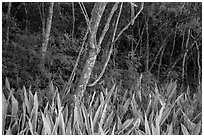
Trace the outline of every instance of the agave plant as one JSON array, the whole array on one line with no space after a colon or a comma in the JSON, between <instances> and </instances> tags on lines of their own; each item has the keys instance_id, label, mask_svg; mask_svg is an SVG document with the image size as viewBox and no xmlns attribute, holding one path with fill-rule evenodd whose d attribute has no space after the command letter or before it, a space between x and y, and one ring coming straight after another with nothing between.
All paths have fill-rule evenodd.
<instances>
[{"instance_id":1,"label":"agave plant","mask_svg":"<svg viewBox=\"0 0 204 137\"><path fill-rule=\"evenodd\" d=\"M9 135L13 134L24 135L136 135L172 135L176 134L193 135L197 135L202 134L200 130L202 126L201 121L202 112L194 107L199 104L199 99L195 93L194 98L189 98L188 92L178 95L176 82L170 82L166 88L161 91L156 84L154 90L148 96L143 91L141 84L142 75L138 80L135 89L129 90L124 90L115 84L114 84L109 91L105 86L101 91L94 90L93 95L84 98L86 101L76 103L73 110L68 107L63 106L58 89L53 86L53 83L50 83L49 88L50 95L49 100L43 107L39 99L39 95L36 91L34 95L29 88L27 91L25 87L18 91L23 94L23 101L21 104L16 98L14 94L15 91L10 86L8 79L6 81L6 88L10 93L6 96L2 93L2 128L3 134ZM119 95L118 92L123 92L123 95ZM144 98L147 103L142 102ZM162 92L163 90L167 91L166 93Z\"/></svg>"}]
</instances>

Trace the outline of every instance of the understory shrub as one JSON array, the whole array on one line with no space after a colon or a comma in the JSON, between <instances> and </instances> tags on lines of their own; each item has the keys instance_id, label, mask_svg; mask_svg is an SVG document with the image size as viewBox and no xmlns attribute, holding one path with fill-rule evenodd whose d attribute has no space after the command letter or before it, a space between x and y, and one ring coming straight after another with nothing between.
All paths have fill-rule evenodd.
<instances>
[{"instance_id":1,"label":"understory shrub","mask_svg":"<svg viewBox=\"0 0 204 137\"><path fill-rule=\"evenodd\" d=\"M7 135L99 135L161 135L178 135L182 134L187 135L198 135L202 134L202 106L201 91L200 89L194 94L192 99L189 95L191 89L187 88L187 91L180 94L178 90L176 81L170 81L167 86L160 89L157 83L147 92L144 92L144 89L141 83L142 75L140 77L132 90L123 90L120 85L115 84L114 83L110 89L101 85L101 89L96 89L90 93L85 94L82 102L74 105L74 109L72 109L68 106L63 106L61 102L61 97L58 88L51 83L50 83L49 88L45 92L49 92L48 96L41 96L40 92L32 92L31 89L27 89L24 87L15 91L10 85L10 84L7 78L3 89L2 100L2 134Z\"/></svg>"}]
</instances>

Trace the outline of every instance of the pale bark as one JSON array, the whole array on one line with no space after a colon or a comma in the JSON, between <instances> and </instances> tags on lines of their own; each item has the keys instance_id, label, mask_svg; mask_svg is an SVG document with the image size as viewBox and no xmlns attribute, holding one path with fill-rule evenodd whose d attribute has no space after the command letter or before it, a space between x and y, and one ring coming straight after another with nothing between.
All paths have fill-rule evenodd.
<instances>
[{"instance_id":1,"label":"pale bark","mask_svg":"<svg viewBox=\"0 0 204 137\"><path fill-rule=\"evenodd\" d=\"M141 12L143 8L144 4L143 2L141 5L141 7L137 14L132 18L131 17L131 21L121 30L117 36L117 37L115 36L116 34L118 24L120 16L122 11L123 4L122 2L120 9L117 19L113 34L112 39L111 43L110 41L110 47L111 45L107 59L103 68L98 78L91 84L88 86L94 86L100 79L103 75L107 66L108 62L109 62L110 58L111 55L113 50L113 46L123 32L132 24L134 24L135 19L136 19ZM107 21L106 25L103 31L104 32L105 32L104 34L103 32L99 41L99 45L101 44L104 37L103 34L105 35L106 31L106 29L108 29L109 28L108 21ZM111 12L109 18L112 18L112 13L111 15L112 11L114 13L115 8L116 10L116 5L115 3L114 7L113 7ZM136 5L131 5L133 6L132 8L136 7Z\"/></svg>"},{"instance_id":2,"label":"pale bark","mask_svg":"<svg viewBox=\"0 0 204 137\"><path fill-rule=\"evenodd\" d=\"M51 28L52 21L53 11L54 2L51 2L50 4L48 18L47 19L46 26L45 35L43 35L42 50L42 57L43 59L47 50L49 39Z\"/></svg>"},{"instance_id":3,"label":"pale bark","mask_svg":"<svg viewBox=\"0 0 204 137\"><path fill-rule=\"evenodd\" d=\"M148 27L149 16L146 21L146 34L147 38L146 42L147 40L146 47L146 54L145 52L146 56L145 68L145 72L149 72L149 25Z\"/></svg>"},{"instance_id":4,"label":"pale bark","mask_svg":"<svg viewBox=\"0 0 204 137\"><path fill-rule=\"evenodd\" d=\"M39 11L41 19L42 25L42 39L44 39L45 33L45 21L44 8L44 4L43 2L40 6L39 4Z\"/></svg>"},{"instance_id":5,"label":"pale bark","mask_svg":"<svg viewBox=\"0 0 204 137\"><path fill-rule=\"evenodd\" d=\"M201 86L202 74L202 67L200 63L200 50L198 45L196 41L195 45L196 44L197 53L197 57L198 71L198 78L199 86Z\"/></svg>"},{"instance_id":6,"label":"pale bark","mask_svg":"<svg viewBox=\"0 0 204 137\"><path fill-rule=\"evenodd\" d=\"M100 80L104 73L108 63L110 59L111 53L112 55L113 47L114 43L113 42L115 39L115 35L117 28L120 16L122 11L122 7L123 3L122 2L120 10L116 23L113 35L112 40L110 44L111 46L107 59L103 68L98 78L91 84L89 84L90 87L93 86ZM105 35L109 28L111 19L112 19L113 15L117 9L118 7L118 3L115 3L115 4L112 9L109 15L109 17L103 30L101 37L100 37L98 45L102 45L101 44L103 40Z\"/></svg>"},{"instance_id":7,"label":"pale bark","mask_svg":"<svg viewBox=\"0 0 204 137\"><path fill-rule=\"evenodd\" d=\"M84 67L82 71L82 73L79 80L76 90L74 94L75 94L75 103L77 100L81 100L81 98L83 95L91 75L96 59L98 52L99 54L100 48L97 44L96 37L96 36L98 29L99 24L104 11L107 3L101 2L103 3L95 3L94 7L91 14L91 20L89 25L90 30L88 40L90 49L89 52L89 56L85 63Z\"/></svg>"},{"instance_id":8,"label":"pale bark","mask_svg":"<svg viewBox=\"0 0 204 137\"><path fill-rule=\"evenodd\" d=\"M93 69L95 64L96 59L99 52L100 52L101 44L107 31L109 27L109 21L107 21L108 25L106 24L98 43L97 42L96 37L100 21L104 11L107 3L95 3L94 7L91 14L91 21L86 23L90 25L88 27L90 32L89 33L88 41L90 49L89 50L89 55L87 60L86 61L80 77L77 87L74 94L74 101L76 105L77 105L83 96L84 92L85 91L89 80ZM124 31L132 24L142 10L144 5L142 2L141 8L135 17L121 30L117 36L115 36L115 32L112 40L111 45L113 45ZM115 4L115 8L114 7L112 11L113 13L116 8L117 9ZM110 13L110 18L112 18L111 15ZM109 52L112 53L112 51ZM103 72L105 70L104 68ZM118 19L117 22L119 19L118 17ZM117 24L116 27L117 29ZM106 64L107 66L107 63ZM100 80L100 77L99 78Z\"/></svg>"},{"instance_id":9,"label":"pale bark","mask_svg":"<svg viewBox=\"0 0 204 137\"><path fill-rule=\"evenodd\" d=\"M68 101L66 99L67 93L69 93L72 85L73 79L74 79L76 70L81 56L84 49L86 38L87 40L88 32L88 28L85 35L86 36L84 36L82 45L78 56L74 67L70 76L69 80L66 84L64 90L63 89L65 97L64 98L64 102Z\"/></svg>"},{"instance_id":10,"label":"pale bark","mask_svg":"<svg viewBox=\"0 0 204 137\"><path fill-rule=\"evenodd\" d=\"M184 54L182 64L182 82L184 82L185 76L185 70L186 66L185 65L186 59L188 52L188 50L186 50L186 52ZM188 31L188 35L187 40L185 45L185 49L187 49L189 44L190 34L190 28Z\"/></svg>"},{"instance_id":11,"label":"pale bark","mask_svg":"<svg viewBox=\"0 0 204 137\"><path fill-rule=\"evenodd\" d=\"M8 4L8 8L6 18L7 23L6 26L7 24L6 37L6 45L10 44L9 43L9 32L10 18L10 12L11 10L12 2L9 2Z\"/></svg>"},{"instance_id":12,"label":"pale bark","mask_svg":"<svg viewBox=\"0 0 204 137\"><path fill-rule=\"evenodd\" d=\"M42 18L42 26L43 24L42 29L42 46L41 53L42 51L41 57L42 55L41 60L41 61L39 65L40 65L40 69L42 73L46 78L50 78L50 74L46 71L45 66L45 56L47 51L49 39L51 28L52 21L53 11L54 2L51 2L49 7L49 11L48 16L46 23L46 26L44 26L44 22L45 23L43 20L45 19ZM43 11L42 10L42 15L43 15ZM44 16L41 16L41 18L42 17Z\"/></svg>"}]
</instances>

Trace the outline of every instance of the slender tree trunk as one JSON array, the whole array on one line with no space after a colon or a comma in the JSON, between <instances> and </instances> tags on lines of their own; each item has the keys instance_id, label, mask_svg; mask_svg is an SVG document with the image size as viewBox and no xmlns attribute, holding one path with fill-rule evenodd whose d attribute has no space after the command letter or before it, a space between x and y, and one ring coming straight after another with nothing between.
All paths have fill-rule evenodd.
<instances>
[{"instance_id":1,"label":"slender tree trunk","mask_svg":"<svg viewBox=\"0 0 204 137\"><path fill-rule=\"evenodd\" d=\"M196 42L197 53L197 57L198 71L198 82L199 86L201 86L202 76L202 67L200 63L200 50L198 45Z\"/></svg>"},{"instance_id":2,"label":"slender tree trunk","mask_svg":"<svg viewBox=\"0 0 204 137\"><path fill-rule=\"evenodd\" d=\"M49 10L48 17L46 22L46 26L44 26L44 23L42 18L43 16L41 16L42 22L42 47L41 64L40 62L41 71L44 73L42 74L48 78L49 76L46 70L45 69L45 56L47 51L49 39L51 28L52 21L53 11L54 2L51 2L49 8ZM43 15L43 11L42 10L42 15Z\"/></svg>"},{"instance_id":3,"label":"slender tree trunk","mask_svg":"<svg viewBox=\"0 0 204 137\"><path fill-rule=\"evenodd\" d=\"M44 3L42 3L44 2L40 3L39 7L39 11L41 19L42 25L42 40L43 40L45 33L45 21L44 8Z\"/></svg>"},{"instance_id":4,"label":"slender tree trunk","mask_svg":"<svg viewBox=\"0 0 204 137\"><path fill-rule=\"evenodd\" d=\"M124 3L121 3L120 10L118 14L118 17L117 17L115 25L113 34L112 39L107 45L111 45L110 46L110 50L109 51L107 59L100 74L96 80L91 84L89 84L89 86L93 86L100 80L104 73L106 69L108 63L110 59L110 57L113 51L114 43L115 38L117 29L118 27L119 20L121 15L123 4ZM101 45L103 40L104 40L104 37L109 29L110 25L110 21L111 21L114 14L118 7L118 4L120 3L115 3L114 6L113 6L108 18L106 22L105 26L101 35L99 39L98 45L100 46ZM109 47L109 46L106 46L108 47Z\"/></svg>"},{"instance_id":5,"label":"slender tree trunk","mask_svg":"<svg viewBox=\"0 0 204 137\"><path fill-rule=\"evenodd\" d=\"M28 12L26 2L22 3L24 4L24 8L25 12L26 16L25 14L26 18L26 23L25 30L27 31L28 30L28 26L31 26L29 25L28 16Z\"/></svg>"},{"instance_id":6,"label":"slender tree trunk","mask_svg":"<svg viewBox=\"0 0 204 137\"><path fill-rule=\"evenodd\" d=\"M48 18L47 17L46 28L45 33L43 37L42 48L42 59L44 59L45 54L47 50L49 38L50 34L52 21L53 11L54 2L51 2L50 4Z\"/></svg>"},{"instance_id":7,"label":"slender tree trunk","mask_svg":"<svg viewBox=\"0 0 204 137\"><path fill-rule=\"evenodd\" d=\"M184 54L182 64L182 82L186 81L185 80L185 72L186 68L185 70L186 66L185 67L186 62L185 64L186 61L188 50L186 50L186 52ZM185 49L186 49L188 48L190 35L190 28L188 31L188 35L187 40L185 45Z\"/></svg>"},{"instance_id":8,"label":"slender tree trunk","mask_svg":"<svg viewBox=\"0 0 204 137\"><path fill-rule=\"evenodd\" d=\"M149 34L148 21L150 19L147 19L146 22L146 31L147 37L146 50L146 57L145 70L147 73L149 70ZM149 18L149 17L148 16L148 18Z\"/></svg>"},{"instance_id":9,"label":"slender tree trunk","mask_svg":"<svg viewBox=\"0 0 204 137\"><path fill-rule=\"evenodd\" d=\"M152 68L154 67L155 64L156 64L156 61L157 61L158 57L159 57L160 53L162 51L162 54L163 54L163 51L166 48L164 47L166 45L166 40L165 40L162 42L162 45L160 46L158 53L156 55L155 59L154 59L153 63L151 64L151 67L149 68L149 70L151 72ZM158 69L158 72L160 71L160 69ZM159 63L161 62L161 59L160 60ZM158 68L160 68L160 66ZM162 57L161 57L162 58Z\"/></svg>"},{"instance_id":10,"label":"slender tree trunk","mask_svg":"<svg viewBox=\"0 0 204 137\"><path fill-rule=\"evenodd\" d=\"M159 62L158 68L158 72L157 76L159 79L160 75L160 71L162 62L163 55L165 50L165 46L163 46L160 57Z\"/></svg>"},{"instance_id":11,"label":"slender tree trunk","mask_svg":"<svg viewBox=\"0 0 204 137\"><path fill-rule=\"evenodd\" d=\"M96 37L100 21L104 11L107 4L108 3L103 2L101 3L95 3L94 7L92 10L91 17L90 21L87 17L85 17L88 25L88 29L89 33L88 38L89 54L86 61L79 80L76 89L74 93L68 94L62 99L62 102L63 106L68 106L69 110L71 110L70 112L74 113L78 111L79 105L85 91L91 75L93 69L95 64L96 58L99 52L100 52L101 44L107 31L109 28L110 22L114 13L118 7L118 3L115 4L112 9L106 22L105 26L99 39L97 43ZM120 15L122 11L122 7L123 3L122 3L120 8L119 15L118 15L112 40L111 45L112 46L116 42L121 35L134 21L138 16L142 10L144 5L142 2L141 8L135 17L121 30L117 36L115 36L117 28ZM107 61L101 73L98 78L93 84L93 85L100 79L103 74L104 71L108 61ZM109 57L112 52L112 47L109 53ZM67 116L70 117L71 114Z\"/></svg>"},{"instance_id":12,"label":"slender tree trunk","mask_svg":"<svg viewBox=\"0 0 204 137\"><path fill-rule=\"evenodd\" d=\"M172 50L170 56L170 64L171 62L173 57L172 57L174 52L176 40L177 27L178 23L176 23L176 27L175 28L173 41Z\"/></svg>"},{"instance_id":13,"label":"slender tree trunk","mask_svg":"<svg viewBox=\"0 0 204 137\"><path fill-rule=\"evenodd\" d=\"M75 28L75 11L74 2L72 2L72 12L73 16L72 29L72 43L74 46L74 34L75 30L74 32Z\"/></svg>"},{"instance_id":14,"label":"slender tree trunk","mask_svg":"<svg viewBox=\"0 0 204 137\"><path fill-rule=\"evenodd\" d=\"M7 24L6 37L6 45L10 44L9 43L9 32L10 18L10 12L11 10L12 2L9 2L8 4L8 8L6 18L7 23L6 26Z\"/></svg>"},{"instance_id":15,"label":"slender tree trunk","mask_svg":"<svg viewBox=\"0 0 204 137\"><path fill-rule=\"evenodd\" d=\"M96 60L97 54L98 54L100 50L100 46L97 45L96 36L98 29L100 21L107 3L103 2L101 3L95 3L94 7L91 14L91 20L89 25L90 31L88 39L90 49L89 52L89 56L85 63L84 67L82 71L82 73L79 80L75 93L74 92L75 98L75 103L78 99L80 101L82 96L83 96L85 90L89 80Z\"/></svg>"}]
</instances>

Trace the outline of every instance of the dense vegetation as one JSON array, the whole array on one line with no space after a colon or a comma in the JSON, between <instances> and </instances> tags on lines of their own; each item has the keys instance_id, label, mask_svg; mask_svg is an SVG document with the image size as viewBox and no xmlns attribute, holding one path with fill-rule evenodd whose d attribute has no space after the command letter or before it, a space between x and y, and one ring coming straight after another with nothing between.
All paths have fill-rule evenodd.
<instances>
[{"instance_id":1,"label":"dense vegetation","mask_svg":"<svg viewBox=\"0 0 204 137\"><path fill-rule=\"evenodd\" d=\"M91 53L95 53L90 45L92 41L90 31L94 32L94 24L89 24L88 20L94 22L94 15L91 11L98 10L97 15L103 7L96 9L97 4L93 3L14 3L2 3L2 90L3 88L2 134L83 134L164 134L202 134L201 128L202 114L202 90L201 83L202 67L201 63L202 49L202 3L143 3L111 3L107 3L103 12L95 37L98 42L102 39L99 52L84 93L81 102L72 101L77 93L75 91L79 89L81 78L86 69L84 69ZM102 37L104 30L109 25L104 37ZM100 76L102 74L98 82L92 85ZM119 37L112 40L114 35ZM112 19L107 24L108 18ZM128 28L122 31L124 27Z\"/></svg>"}]
</instances>

